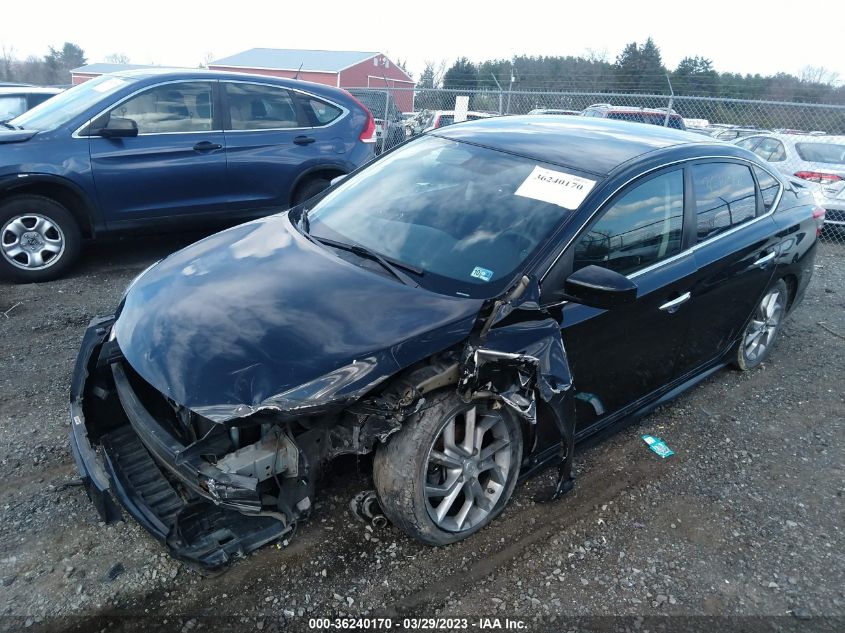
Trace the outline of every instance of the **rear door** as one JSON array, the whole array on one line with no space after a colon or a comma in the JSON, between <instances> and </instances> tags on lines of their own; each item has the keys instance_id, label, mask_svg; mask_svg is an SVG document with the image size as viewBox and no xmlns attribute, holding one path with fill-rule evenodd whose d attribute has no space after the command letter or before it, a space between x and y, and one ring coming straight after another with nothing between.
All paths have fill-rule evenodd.
<instances>
[{"instance_id":1,"label":"rear door","mask_svg":"<svg viewBox=\"0 0 845 633\"><path fill-rule=\"evenodd\" d=\"M109 139L92 135L89 140L92 169L100 206L109 224L170 216L208 215L224 210L227 206L225 141L220 120L214 106L217 81L184 81L164 83L144 90L120 102L104 115L133 119L138 125L138 137Z\"/></svg>"},{"instance_id":2,"label":"rear door","mask_svg":"<svg viewBox=\"0 0 845 633\"><path fill-rule=\"evenodd\" d=\"M737 339L772 279L777 261L777 238L775 225L771 217L773 198L771 185L766 185L765 197L759 194L751 164L738 161L714 160L694 162L688 166L693 202L686 218L695 228L695 260L697 271L689 302L690 330L678 357L677 372L683 375L718 357L729 349ZM761 175L767 175L765 171L755 167Z\"/></svg>"},{"instance_id":3,"label":"rear door","mask_svg":"<svg viewBox=\"0 0 845 633\"><path fill-rule=\"evenodd\" d=\"M617 271L634 279L638 286L638 298L634 304L610 310L603 310L568 302L563 306L562 335L577 392L577 430L582 431L597 421L634 403L669 383L676 376L675 357L690 323L685 303L695 270L693 254L684 251L683 236L684 192L684 168L674 168L635 182L617 195L568 248L561 260L547 277L562 280L575 270L591 264ZM544 293L552 289L544 282Z\"/></svg>"},{"instance_id":4,"label":"rear door","mask_svg":"<svg viewBox=\"0 0 845 633\"><path fill-rule=\"evenodd\" d=\"M224 86L227 122L226 129L227 160L229 191L235 205L243 209L275 207L287 208L291 200L292 188L298 176L309 166L332 158L340 147L333 137L332 122L344 114L344 110L337 105L275 85L255 82L225 81Z\"/></svg>"}]
</instances>

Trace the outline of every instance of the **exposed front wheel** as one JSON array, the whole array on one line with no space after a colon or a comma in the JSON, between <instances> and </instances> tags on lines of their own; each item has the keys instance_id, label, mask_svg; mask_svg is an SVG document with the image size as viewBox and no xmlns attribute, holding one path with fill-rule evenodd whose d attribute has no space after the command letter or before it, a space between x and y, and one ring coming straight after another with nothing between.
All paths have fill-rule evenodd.
<instances>
[{"instance_id":1,"label":"exposed front wheel","mask_svg":"<svg viewBox=\"0 0 845 633\"><path fill-rule=\"evenodd\" d=\"M785 317L789 291L786 282L779 279L764 295L757 307L738 344L734 363L740 370L750 370L762 363L770 352L776 336Z\"/></svg>"},{"instance_id":2,"label":"exposed front wheel","mask_svg":"<svg viewBox=\"0 0 845 633\"><path fill-rule=\"evenodd\" d=\"M35 195L21 195L6 200L0 206L0 275L17 282L38 282L51 280L60 276L79 254L81 239L79 228L73 217L65 207L52 199Z\"/></svg>"},{"instance_id":3,"label":"exposed front wheel","mask_svg":"<svg viewBox=\"0 0 845 633\"><path fill-rule=\"evenodd\" d=\"M391 437L388 444L379 447L374 460L374 477L376 489L383 511L391 521L410 535L427 544L442 545L462 540L491 522L505 507L516 484L522 456L522 435L519 422L509 411L491 402L466 404L453 394L408 420L400 431Z\"/></svg>"}]
</instances>

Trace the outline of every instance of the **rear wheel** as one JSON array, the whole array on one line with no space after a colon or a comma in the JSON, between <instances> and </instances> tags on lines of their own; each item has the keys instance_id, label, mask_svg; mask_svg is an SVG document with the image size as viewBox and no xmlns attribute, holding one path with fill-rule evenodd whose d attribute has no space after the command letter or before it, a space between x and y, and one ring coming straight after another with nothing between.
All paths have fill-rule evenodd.
<instances>
[{"instance_id":1,"label":"rear wheel","mask_svg":"<svg viewBox=\"0 0 845 633\"><path fill-rule=\"evenodd\" d=\"M750 370L762 363L768 356L785 316L789 294L789 290L785 281L781 279L766 292L757 307L737 346L734 364L741 370Z\"/></svg>"},{"instance_id":2,"label":"rear wheel","mask_svg":"<svg viewBox=\"0 0 845 633\"><path fill-rule=\"evenodd\" d=\"M323 178L312 178L298 186L292 200L294 207L312 198L320 193L330 186L330 180Z\"/></svg>"},{"instance_id":3,"label":"rear wheel","mask_svg":"<svg viewBox=\"0 0 845 633\"><path fill-rule=\"evenodd\" d=\"M380 503L385 514L393 523L415 538L427 544L442 545L459 541L481 529L502 512L516 485L522 454L522 436L519 423L509 411L491 402L465 404L453 393L430 408L408 420L401 430L377 451L374 462L374 480Z\"/></svg>"},{"instance_id":4,"label":"rear wheel","mask_svg":"<svg viewBox=\"0 0 845 633\"><path fill-rule=\"evenodd\" d=\"M0 275L17 282L41 282L57 278L69 267L78 256L81 245L80 230L74 218L66 208L52 199L35 195L22 195L8 199L0 204Z\"/></svg>"}]
</instances>

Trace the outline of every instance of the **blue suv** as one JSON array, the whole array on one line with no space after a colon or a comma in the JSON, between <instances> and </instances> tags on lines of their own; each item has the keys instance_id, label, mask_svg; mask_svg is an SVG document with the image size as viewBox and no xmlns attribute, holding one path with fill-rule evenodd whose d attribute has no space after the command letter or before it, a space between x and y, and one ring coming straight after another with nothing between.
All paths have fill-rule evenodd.
<instances>
[{"instance_id":1,"label":"blue suv","mask_svg":"<svg viewBox=\"0 0 845 633\"><path fill-rule=\"evenodd\" d=\"M141 70L102 76L77 86L10 121L0 123L0 275L19 282L46 281L60 276L79 254L82 240L120 231L162 229L171 224L200 223L237 223L299 204L328 187L332 179L350 172L372 158L375 138L374 118L360 102L343 90L307 82L225 72Z\"/></svg>"}]
</instances>

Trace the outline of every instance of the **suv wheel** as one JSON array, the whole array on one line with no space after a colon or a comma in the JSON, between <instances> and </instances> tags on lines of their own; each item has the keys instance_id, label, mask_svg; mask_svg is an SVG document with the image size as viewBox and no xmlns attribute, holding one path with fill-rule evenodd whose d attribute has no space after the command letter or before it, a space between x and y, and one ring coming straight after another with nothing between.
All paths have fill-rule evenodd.
<instances>
[{"instance_id":1,"label":"suv wheel","mask_svg":"<svg viewBox=\"0 0 845 633\"><path fill-rule=\"evenodd\" d=\"M513 492L521 465L522 435L519 422L506 408L492 402L464 403L453 393L408 420L399 431L377 450L373 470L374 482L382 510L391 521L411 536L427 544L442 545L460 541L484 527L501 513Z\"/></svg>"},{"instance_id":2,"label":"suv wheel","mask_svg":"<svg viewBox=\"0 0 845 633\"><path fill-rule=\"evenodd\" d=\"M292 200L293 206L297 206L302 203L312 198L320 193L330 186L330 180L323 178L312 178L298 186Z\"/></svg>"},{"instance_id":3,"label":"suv wheel","mask_svg":"<svg viewBox=\"0 0 845 633\"><path fill-rule=\"evenodd\" d=\"M18 282L41 282L57 278L73 263L80 251L81 237L78 225L68 210L56 201L42 196L32 195L21 195L0 202L0 276Z\"/></svg>"}]
</instances>

